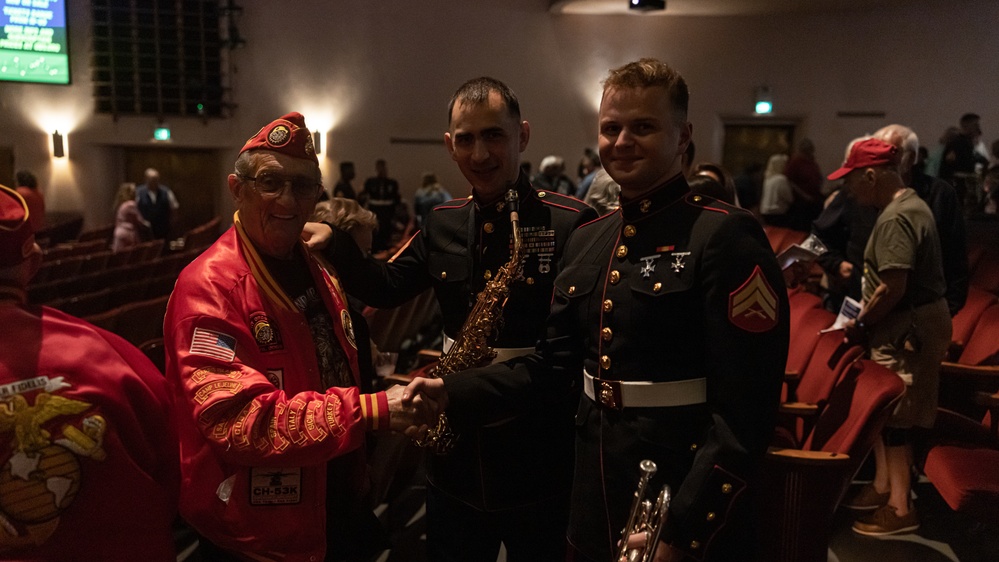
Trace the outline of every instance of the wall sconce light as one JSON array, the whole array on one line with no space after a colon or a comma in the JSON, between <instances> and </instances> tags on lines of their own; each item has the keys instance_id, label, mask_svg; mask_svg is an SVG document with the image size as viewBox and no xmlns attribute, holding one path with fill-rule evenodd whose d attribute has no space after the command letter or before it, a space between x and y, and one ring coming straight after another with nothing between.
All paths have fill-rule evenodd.
<instances>
[{"instance_id":1,"label":"wall sconce light","mask_svg":"<svg viewBox=\"0 0 999 562\"><path fill-rule=\"evenodd\" d=\"M756 88L755 103L755 114L770 114L773 110L773 101L771 92L768 86L764 85Z\"/></svg>"},{"instance_id":2,"label":"wall sconce light","mask_svg":"<svg viewBox=\"0 0 999 562\"><path fill-rule=\"evenodd\" d=\"M322 153L322 134L318 129L312 133L312 135L315 152L318 155Z\"/></svg>"},{"instance_id":3,"label":"wall sconce light","mask_svg":"<svg viewBox=\"0 0 999 562\"><path fill-rule=\"evenodd\" d=\"M65 156L65 151L63 135L61 135L57 130L52 133L53 153L54 157L61 158Z\"/></svg>"}]
</instances>

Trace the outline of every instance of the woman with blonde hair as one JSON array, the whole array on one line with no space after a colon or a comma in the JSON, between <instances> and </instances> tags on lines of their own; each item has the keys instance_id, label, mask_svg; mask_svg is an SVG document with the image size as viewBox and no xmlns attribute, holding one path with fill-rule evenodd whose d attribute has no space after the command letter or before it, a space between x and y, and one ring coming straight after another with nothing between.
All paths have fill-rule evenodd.
<instances>
[{"instance_id":1,"label":"woman with blonde hair","mask_svg":"<svg viewBox=\"0 0 999 562\"><path fill-rule=\"evenodd\" d=\"M117 193L115 203L115 225L111 250L116 253L134 246L142 242L144 236L150 232L150 223L143 218L138 208L136 200L136 183L126 182L121 184Z\"/></svg>"}]
</instances>

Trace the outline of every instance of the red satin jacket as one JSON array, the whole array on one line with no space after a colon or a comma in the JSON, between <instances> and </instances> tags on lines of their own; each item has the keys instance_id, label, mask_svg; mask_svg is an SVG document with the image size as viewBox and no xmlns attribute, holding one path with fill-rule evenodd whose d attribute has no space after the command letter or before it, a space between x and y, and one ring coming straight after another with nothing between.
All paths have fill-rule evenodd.
<instances>
[{"instance_id":1,"label":"red satin jacket","mask_svg":"<svg viewBox=\"0 0 999 562\"><path fill-rule=\"evenodd\" d=\"M366 483L363 447L366 430L388 426L388 405L384 394L360 394L358 387L322 389L313 340L306 318L272 278L243 231L237 213L235 225L182 272L169 302L164 325L167 375L175 394L179 431L182 480L180 512L199 533L220 546L264 560L323 560L326 548L326 518L339 515L326 512L327 486L363 487ZM338 342L348 357L356 382L358 378L356 346L343 293L335 276L308 255L309 270L335 325ZM356 462L350 482L326 482L326 461L350 454Z\"/></svg>"}]
</instances>

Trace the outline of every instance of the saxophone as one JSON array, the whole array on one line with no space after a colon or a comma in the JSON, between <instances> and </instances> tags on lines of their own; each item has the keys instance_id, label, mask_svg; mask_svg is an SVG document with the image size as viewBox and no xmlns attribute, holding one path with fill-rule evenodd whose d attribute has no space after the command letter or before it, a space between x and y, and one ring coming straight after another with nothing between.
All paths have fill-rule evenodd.
<instances>
[{"instance_id":1,"label":"saxophone","mask_svg":"<svg viewBox=\"0 0 999 562\"><path fill-rule=\"evenodd\" d=\"M477 295L477 300L450 349L444 354L431 374L432 377L441 377L470 368L479 366L495 358L497 352L488 345L488 339L499 322L508 297L510 284L521 278L526 254L523 247L521 234L519 228L518 195L516 189L510 189L504 197L509 207L513 239L513 246L510 259L486 284L485 288ZM425 437L414 440L417 446L431 449L438 455L447 454L454 446L458 437L450 427L445 413L441 413L434 427L430 428Z\"/></svg>"}]
</instances>

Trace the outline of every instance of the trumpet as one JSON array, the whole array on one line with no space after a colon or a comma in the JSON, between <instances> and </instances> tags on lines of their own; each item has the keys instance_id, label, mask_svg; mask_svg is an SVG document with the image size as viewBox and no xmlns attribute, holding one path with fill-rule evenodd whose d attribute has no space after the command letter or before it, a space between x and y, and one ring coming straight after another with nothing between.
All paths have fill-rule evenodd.
<instances>
[{"instance_id":1,"label":"trumpet","mask_svg":"<svg viewBox=\"0 0 999 562\"><path fill-rule=\"evenodd\" d=\"M649 481L658 469L654 461L648 460L642 460L639 465L640 471L640 478L634 496L627 523L622 531L621 540L613 562L649 562L653 559L653 555L666 520L671 497L671 491L669 485L664 485L660 492L654 505L650 500L645 499L646 491ZM641 532L647 533L644 548L629 549L627 544L629 536Z\"/></svg>"}]
</instances>

